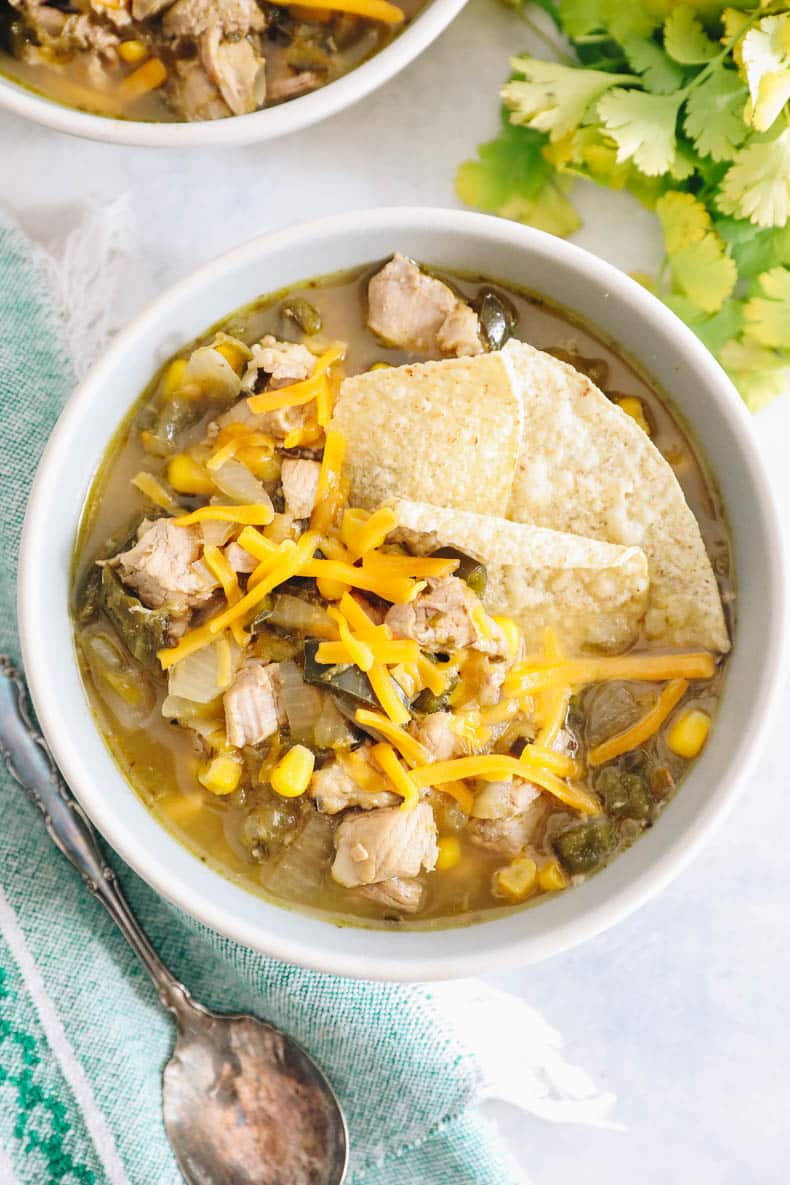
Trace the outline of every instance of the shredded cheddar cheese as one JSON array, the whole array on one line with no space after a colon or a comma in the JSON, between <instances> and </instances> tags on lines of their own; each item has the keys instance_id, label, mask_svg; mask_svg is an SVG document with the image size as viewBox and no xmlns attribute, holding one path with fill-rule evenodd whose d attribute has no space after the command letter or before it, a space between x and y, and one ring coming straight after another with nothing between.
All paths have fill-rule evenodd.
<instances>
[{"instance_id":1,"label":"shredded cheddar cheese","mask_svg":"<svg viewBox=\"0 0 790 1185\"><path fill-rule=\"evenodd\" d=\"M385 575L410 577L417 579L435 578L440 579L450 575L456 570L460 561L452 558L432 557L420 557L385 553L374 551L362 556L362 569Z\"/></svg>"},{"instance_id":2,"label":"shredded cheddar cheese","mask_svg":"<svg viewBox=\"0 0 790 1185\"><path fill-rule=\"evenodd\" d=\"M343 499L343 488L342 473L345 457L346 443L344 437L336 431L328 431L326 437L317 486L315 506L311 519L311 525L314 530L326 533L333 522L341 506Z\"/></svg>"},{"instance_id":3,"label":"shredded cheddar cheese","mask_svg":"<svg viewBox=\"0 0 790 1185\"><path fill-rule=\"evenodd\" d=\"M601 807L597 800L581 788L563 780L550 771L536 764L506 755L491 754L459 758L415 768L410 773L417 787L440 786L444 783L469 778L478 778L490 781L510 780L514 775L535 783L567 805L586 814L597 815L601 813Z\"/></svg>"},{"instance_id":4,"label":"shredded cheddar cheese","mask_svg":"<svg viewBox=\"0 0 790 1185\"><path fill-rule=\"evenodd\" d=\"M379 547L397 524L397 519L394 511L387 507L382 507L372 513L358 508L347 508L344 512L340 530L340 538L352 557L356 559Z\"/></svg>"},{"instance_id":5,"label":"shredded cheddar cheese","mask_svg":"<svg viewBox=\"0 0 790 1185\"><path fill-rule=\"evenodd\" d=\"M382 708L391 721L396 724L401 725L408 723L410 719L410 713L398 694L397 687L385 666L374 664L367 673L372 689Z\"/></svg>"},{"instance_id":6,"label":"shredded cheddar cheese","mask_svg":"<svg viewBox=\"0 0 790 1185\"><path fill-rule=\"evenodd\" d=\"M371 754L388 778L396 791L403 799L401 810L411 810L419 803L419 791L409 774L401 764L395 751L391 745L384 741L372 747Z\"/></svg>"},{"instance_id":7,"label":"shredded cheddar cheese","mask_svg":"<svg viewBox=\"0 0 790 1185\"><path fill-rule=\"evenodd\" d=\"M222 586L228 606L236 605L241 595L237 575L222 552L216 546L208 545L204 548L203 559L209 569ZM230 629L237 644L242 647L246 646L250 639L239 620L231 623Z\"/></svg>"},{"instance_id":8,"label":"shredded cheddar cheese","mask_svg":"<svg viewBox=\"0 0 790 1185\"><path fill-rule=\"evenodd\" d=\"M236 506L218 505L208 505L174 519L174 525L186 527L198 523L209 521L222 521L232 523L251 525L265 525L271 521L273 513L269 507L258 504L249 504Z\"/></svg>"},{"instance_id":9,"label":"shredded cheddar cheese","mask_svg":"<svg viewBox=\"0 0 790 1185\"><path fill-rule=\"evenodd\" d=\"M505 694L512 695L528 694L565 685L577 686L618 679L629 680L666 681L679 678L694 679L708 679L715 673L715 659L708 651L659 655L647 654L633 654L561 660L550 664L545 663L517 664L507 675L505 681Z\"/></svg>"},{"instance_id":10,"label":"shredded cheddar cheese","mask_svg":"<svg viewBox=\"0 0 790 1185\"><path fill-rule=\"evenodd\" d=\"M310 562L303 574L308 577L329 579L344 585L373 593L393 603L408 603L414 600L421 590L425 587L424 583L401 577L382 577L374 576L360 568L339 561L318 559Z\"/></svg>"},{"instance_id":11,"label":"shredded cheddar cheese","mask_svg":"<svg viewBox=\"0 0 790 1185\"><path fill-rule=\"evenodd\" d=\"M374 729L388 740L407 762L412 767L428 762L431 754L427 748L398 725L380 713L359 707L355 713L355 720L361 725Z\"/></svg>"},{"instance_id":12,"label":"shredded cheddar cheese","mask_svg":"<svg viewBox=\"0 0 790 1185\"><path fill-rule=\"evenodd\" d=\"M311 532L306 532L296 544L287 549L283 546L279 559L253 589L248 591L237 603L193 630L186 633L176 646L159 650L157 656L164 671L181 659L211 643L219 632L230 627L231 623L237 620L241 622L256 609L273 588L300 573L314 552L317 540Z\"/></svg>"},{"instance_id":13,"label":"shredded cheddar cheese","mask_svg":"<svg viewBox=\"0 0 790 1185\"><path fill-rule=\"evenodd\" d=\"M655 734L684 695L689 685L686 679L676 679L666 685L653 706L642 718L629 728L609 738L589 751L588 756L588 763L594 767L604 763L643 744Z\"/></svg>"},{"instance_id":14,"label":"shredded cheddar cheese","mask_svg":"<svg viewBox=\"0 0 790 1185\"><path fill-rule=\"evenodd\" d=\"M367 643L354 635L345 616L336 607L332 606L327 609L327 614L337 627L340 639L340 649L345 651L351 662L365 672L369 671L374 662L374 655ZM319 652L324 647L337 645L326 641L319 646ZM326 661L317 655L318 661Z\"/></svg>"},{"instance_id":15,"label":"shredded cheddar cheese","mask_svg":"<svg viewBox=\"0 0 790 1185\"><path fill-rule=\"evenodd\" d=\"M172 514L178 514L181 508L158 479L152 474L142 470L131 479L131 483L146 497L156 505Z\"/></svg>"}]
</instances>

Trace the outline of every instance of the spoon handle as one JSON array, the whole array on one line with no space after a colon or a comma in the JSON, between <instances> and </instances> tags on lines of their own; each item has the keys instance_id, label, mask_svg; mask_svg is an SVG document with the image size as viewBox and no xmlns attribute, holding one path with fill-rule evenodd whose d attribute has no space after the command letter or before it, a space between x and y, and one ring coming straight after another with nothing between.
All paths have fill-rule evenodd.
<instances>
[{"instance_id":1,"label":"spoon handle","mask_svg":"<svg viewBox=\"0 0 790 1185\"><path fill-rule=\"evenodd\" d=\"M0 754L5 760L8 771L27 793L43 815L46 828L53 842L80 873L86 886L101 902L149 973L165 1006L180 1017L196 1006L184 985L180 984L164 965L134 917L122 893L115 873L103 857L96 835L82 808L71 793L61 776L31 713L22 677L8 657L0 655Z\"/></svg>"}]
</instances>

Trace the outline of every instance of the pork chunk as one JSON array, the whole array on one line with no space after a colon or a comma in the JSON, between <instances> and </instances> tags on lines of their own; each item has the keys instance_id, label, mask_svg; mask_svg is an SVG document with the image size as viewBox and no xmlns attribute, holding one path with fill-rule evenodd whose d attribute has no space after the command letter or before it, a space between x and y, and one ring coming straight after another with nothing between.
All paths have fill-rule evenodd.
<instances>
[{"instance_id":1,"label":"pork chunk","mask_svg":"<svg viewBox=\"0 0 790 1185\"><path fill-rule=\"evenodd\" d=\"M395 912L416 913L421 907L425 893L424 886L416 879L391 878L385 881L366 886L360 889L360 895L388 910Z\"/></svg>"},{"instance_id":2,"label":"pork chunk","mask_svg":"<svg viewBox=\"0 0 790 1185\"><path fill-rule=\"evenodd\" d=\"M495 819L512 818L525 812L540 796L540 790L529 782L519 778L513 778L513 780L487 783L477 792L471 814L473 818L484 819Z\"/></svg>"},{"instance_id":3,"label":"pork chunk","mask_svg":"<svg viewBox=\"0 0 790 1185\"><path fill-rule=\"evenodd\" d=\"M396 637L415 639L422 648L433 651L446 651L474 645L479 639L479 633L473 621L472 610L479 602L465 583L457 577L451 576L440 580L430 579L426 590L409 604L393 605L386 614L385 622Z\"/></svg>"},{"instance_id":4,"label":"pork chunk","mask_svg":"<svg viewBox=\"0 0 790 1185\"><path fill-rule=\"evenodd\" d=\"M138 532L138 542L132 547L109 562L116 568L123 582L137 592L142 602L152 608L167 607L175 612L181 612L203 605L218 586L217 581L200 560L202 537L199 527L178 527L169 519L162 518L152 523L144 521Z\"/></svg>"},{"instance_id":5,"label":"pork chunk","mask_svg":"<svg viewBox=\"0 0 790 1185\"><path fill-rule=\"evenodd\" d=\"M236 542L231 542L224 550L225 557L232 568L238 574L249 574L254 571L259 561Z\"/></svg>"},{"instance_id":6,"label":"pork chunk","mask_svg":"<svg viewBox=\"0 0 790 1185\"><path fill-rule=\"evenodd\" d=\"M252 346L252 357L249 362L242 383L245 390L254 391L259 388L259 380L262 374L267 380L267 389L275 389L302 381L312 375L315 364L315 356L303 345L279 340L272 335L267 335L259 342Z\"/></svg>"},{"instance_id":7,"label":"pork chunk","mask_svg":"<svg viewBox=\"0 0 790 1185\"><path fill-rule=\"evenodd\" d=\"M438 352L450 355L478 354L483 351L477 315L441 281L422 272L412 260L397 253L371 280L368 287L368 327L388 345L422 353Z\"/></svg>"},{"instance_id":8,"label":"pork chunk","mask_svg":"<svg viewBox=\"0 0 790 1185\"><path fill-rule=\"evenodd\" d=\"M213 25L201 36L200 57L210 79L214 83L233 115L249 114L257 110L265 98L265 64L248 39L225 40L218 25Z\"/></svg>"},{"instance_id":9,"label":"pork chunk","mask_svg":"<svg viewBox=\"0 0 790 1185\"><path fill-rule=\"evenodd\" d=\"M340 823L335 834L336 854L331 873L339 884L349 888L386 881L392 878L414 878L423 868L430 872L435 866L437 856L436 827L431 807L426 803L420 803L408 812L398 807L386 808L348 816Z\"/></svg>"},{"instance_id":10,"label":"pork chunk","mask_svg":"<svg viewBox=\"0 0 790 1185\"><path fill-rule=\"evenodd\" d=\"M251 659L246 661L223 697L228 742L237 748L260 743L286 724L287 719L281 702L277 663L267 663L259 659Z\"/></svg>"},{"instance_id":11,"label":"pork chunk","mask_svg":"<svg viewBox=\"0 0 790 1185\"><path fill-rule=\"evenodd\" d=\"M321 467L319 462L309 460L287 458L282 461L281 479L286 512L296 519L304 519L310 516L315 506L319 475Z\"/></svg>"},{"instance_id":12,"label":"pork chunk","mask_svg":"<svg viewBox=\"0 0 790 1185\"><path fill-rule=\"evenodd\" d=\"M175 68L169 73L166 92L171 106L188 121L195 122L224 118L230 115L230 109L224 101L217 88L206 73L201 63L196 58L175 61Z\"/></svg>"},{"instance_id":13,"label":"pork chunk","mask_svg":"<svg viewBox=\"0 0 790 1185\"><path fill-rule=\"evenodd\" d=\"M419 723L413 722L409 729L412 735L430 751L432 761L442 761L449 760L464 754L465 748L462 740L452 727L452 714L443 710L426 715Z\"/></svg>"},{"instance_id":14,"label":"pork chunk","mask_svg":"<svg viewBox=\"0 0 790 1185\"><path fill-rule=\"evenodd\" d=\"M214 26L223 34L237 39L244 37L253 29L261 29L266 24L262 11L254 0L177 0L168 9L163 18L163 31L170 38L184 37L197 38Z\"/></svg>"},{"instance_id":15,"label":"pork chunk","mask_svg":"<svg viewBox=\"0 0 790 1185\"><path fill-rule=\"evenodd\" d=\"M528 846L536 843L546 817L547 811L545 796L539 795L530 802L526 809L512 815L486 818L471 818L467 827L467 835L474 844L483 848L508 857L512 857L520 853ZM478 805L476 800L473 812Z\"/></svg>"},{"instance_id":16,"label":"pork chunk","mask_svg":"<svg viewBox=\"0 0 790 1185\"><path fill-rule=\"evenodd\" d=\"M399 799L395 794L384 789L366 789L357 783L348 771L336 760L314 773L311 781L310 792L319 810L326 814L335 814L350 807L359 807L365 809L374 809L395 805Z\"/></svg>"}]
</instances>

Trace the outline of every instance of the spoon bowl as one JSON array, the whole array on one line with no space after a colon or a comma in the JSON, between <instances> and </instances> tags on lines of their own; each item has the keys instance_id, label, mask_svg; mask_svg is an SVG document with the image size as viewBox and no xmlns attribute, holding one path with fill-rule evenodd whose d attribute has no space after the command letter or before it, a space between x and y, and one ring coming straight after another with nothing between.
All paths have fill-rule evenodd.
<instances>
[{"instance_id":1,"label":"spoon bowl","mask_svg":"<svg viewBox=\"0 0 790 1185\"><path fill-rule=\"evenodd\" d=\"M184 1177L192 1185L286 1185L338 1185L344 1178L347 1160L347 1132L342 1110L325 1076L303 1049L276 1029L253 1016L217 1014L186 1000L176 1011L178 1029L175 1049L163 1075L163 1109L167 1133Z\"/></svg>"}]
</instances>

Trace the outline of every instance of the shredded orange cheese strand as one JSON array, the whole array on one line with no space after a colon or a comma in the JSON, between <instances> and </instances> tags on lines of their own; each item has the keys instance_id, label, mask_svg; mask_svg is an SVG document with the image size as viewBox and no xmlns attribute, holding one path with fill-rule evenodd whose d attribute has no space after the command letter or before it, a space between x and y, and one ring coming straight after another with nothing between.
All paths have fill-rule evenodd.
<instances>
[{"instance_id":1,"label":"shredded orange cheese strand","mask_svg":"<svg viewBox=\"0 0 790 1185\"><path fill-rule=\"evenodd\" d=\"M222 521L233 523L252 525L265 525L272 521L273 513L271 508L258 504L250 504L237 506L215 505L208 505L174 519L174 525L186 527L198 523L209 521Z\"/></svg>"},{"instance_id":2,"label":"shredded orange cheese strand","mask_svg":"<svg viewBox=\"0 0 790 1185\"><path fill-rule=\"evenodd\" d=\"M405 578L395 578L375 577L352 565L337 561L316 559L312 561L304 571L303 576L334 581L340 584L372 592L393 603L410 603L425 586L424 582L413 581Z\"/></svg>"},{"instance_id":3,"label":"shredded orange cheese strand","mask_svg":"<svg viewBox=\"0 0 790 1185\"><path fill-rule=\"evenodd\" d=\"M345 457L346 445L344 437L336 431L327 431L315 497L316 501L311 520L312 529L325 533L333 522L342 502L342 470Z\"/></svg>"},{"instance_id":4,"label":"shredded orange cheese strand","mask_svg":"<svg viewBox=\"0 0 790 1185\"><path fill-rule=\"evenodd\" d=\"M378 574L419 578L433 578L440 579L450 575L457 569L460 561L452 558L432 557L416 557L384 553L374 551L362 556L362 570L369 570Z\"/></svg>"},{"instance_id":5,"label":"shredded orange cheese strand","mask_svg":"<svg viewBox=\"0 0 790 1185\"><path fill-rule=\"evenodd\" d=\"M398 694L397 686L384 665L374 664L367 673L372 689L382 708L391 721L396 724L401 725L408 723L411 715Z\"/></svg>"},{"instance_id":6,"label":"shredded orange cheese strand","mask_svg":"<svg viewBox=\"0 0 790 1185\"><path fill-rule=\"evenodd\" d=\"M238 450L240 442L240 437L233 437L221 445L211 456L206 463L206 467L211 473L221 468L224 463L232 458Z\"/></svg>"},{"instance_id":7,"label":"shredded orange cheese strand","mask_svg":"<svg viewBox=\"0 0 790 1185\"><path fill-rule=\"evenodd\" d=\"M251 526L245 526L239 535L237 541L239 545L256 559L265 560L278 553L278 546Z\"/></svg>"},{"instance_id":8,"label":"shredded orange cheese strand","mask_svg":"<svg viewBox=\"0 0 790 1185\"><path fill-rule=\"evenodd\" d=\"M405 20L405 14L400 8L386 0L311 0L309 7L318 10L328 10L348 13L387 24L399 24ZM286 7L294 7L291 3Z\"/></svg>"},{"instance_id":9,"label":"shredded orange cheese strand","mask_svg":"<svg viewBox=\"0 0 790 1185\"><path fill-rule=\"evenodd\" d=\"M430 752L426 747L399 726L380 713L359 707L355 713L355 719L361 725L373 728L388 740L398 751L411 767L426 763L430 759Z\"/></svg>"},{"instance_id":10,"label":"shredded orange cheese strand","mask_svg":"<svg viewBox=\"0 0 790 1185\"><path fill-rule=\"evenodd\" d=\"M510 671L505 681L505 694L523 695L565 685L582 685L618 679L630 680L663 681L680 678L695 679L708 679L714 674L716 664L712 654L702 651L660 655L640 654L572 659L567 659L551 665L519 664Z\"/></svg>"},{"instance_id":11,"label":"shredded orange cheese strand","mask_svg":"<svg viewBox=\"0 0 790 1185\"><path fill-rule=\"evenodd\" d=\"M609 738L588 752L588 763L592 766L598 766L641 745L657 731L683 696L688 688L688 682L684 679L676 679L667 684L652 707L642 718L629 728Z\"/></svg>"},{"instance_id":12,"label":"shredded orange cheese strand","mask_svg":"<svg viewBox=\"0 0 790 1185\"><path fill-rule=\"evenodd\" d=\"M204 549L203 558L207 566L222 586L228 606L236 605L241 596L237 575L222 552L216 546L208 545ZM240 621L233 621L230 628L236 643L243 648L249 642L250 638Z\"/></svg>"},{"instance_id":13,"label":"shredded orange cheese strand","mask_svg":"<svg viewBox=\"0 0 790 1185\"><path fill-rule=\"evenodd\" d=\"M158 479L152 474L146 471L141 471L131 479L131 483L146 497L156 505L172 514L178 514L181 508Z\"/></svg>"},{"instance_id":14,"label":"shredded orange cheese strand","mask_svg":"<svg viewBox=\"0 0 790 1185\"><path fill-rule=\"evenodd\" d=\"M518 757L523 762L545 768L561 777L568 778L579 778L583 772L581 764L569 756L544 747L540 743L527 744Z\"/></svg>"},{"instance_id":15,"label":"shredded orange cheese strand","mask_svg":"<svg viewBox=\"0 0 790 1185\"><path fill-rule=\"evenodd\" d=\"M310 402L315 399L321 387L326 385L327 380L324 374L315 372L309 378L274 390L251 396L247 400L247 405L253 414L261 414L281 409L286 407L301 406Z\"/></svg>"},{"instance_id":16,"label":"shredded orange cheese strand","mask_svg":"<svg viewBox=\"0 0 790 1185\"><path fill-rule=\"evenodd\" d=\"M571 695L571 688L566 686L546 689L539 694L538 708L541 721L541 727L536 738L538 743L550 749L565 722ZM560 661L563 657L553 629L547 626L544 633L544 658L548 661Z\"/></svg>"},{"instance_id":17,"label":"shredded orange cheese strand","mask_svg":"<svg viewBox=\"0 0 790 1185\"><path fill-rule=\"evenodd\" d=\"M318 649L319 653L327 647L337 647L348 656L348 660L365 672L369 671L374 663L374 655L369 645L364 641L352 634L348 621L342 613L334 606L330 606L327 610L327 615L337 626L340 639L339 644L330 642L321 643ZM320 657L318 652L316 656L318 662L333 661ZM342 662L342 658L333 660Z\"/></svg>"},{"instance_id":18,"label":"shredded orange cheese strand","mask_svg":"<svg viewBox=\"0 0 790 1185\"><path fill-rule=\"evenodd\" d=\"M419 803L419 792L408 772L404 769L391 745L384 741L372 747L371 754L389 779L396 791L403 799L401 810L411 810Z\"/></svg>"},{"instance_id":19,"label":"shredded orange cheese strand","mask_svg":"<svg viewBox=\"0 0 790 1185\"><path fill-rule=\"evenodd\" d=\"M372 514L359 508L347 508L344 513L340 529L340 537L354 559L358 558L380 546L397 524L397 516L389 507L381 507Z\"/></svg>"},{"instance_id":20,"label":"shredded orange cheese strand","mask_svg":"<svg viewBox=\"0 0 790 1185\"><path fill-rule=\"evenodd\" d=\"M280 560L252 591L248 591L236 604L185 635L175 647L159 650L157 656L163 669L167 669L183 658L211 643L219 632L230 626L233 621L242 620L257 607L274 587L300 573L302 569L312 555L317 542L316 536L307 531L296 544L287 549L283 548Z\"/></svg>"},{"instance_id":21,"label":"shredded orange cheese strand","mask_svg":"<svg viewBox=\"0 0 790 1185\"><path fill-rule=\"evenodd\" d=\"M474 793L461 781L452 781L441 784L440 792L447 794L456 800L464 813L470 816L474 802Z\"/></svg>"},{"instance_id":22,"label":"shredded orange cheese strand","mask_svg":"<svg viewBox=\"0 0 790 1185\"><path fill-rule=\"evenodd\" d=\"M416 664L422 683L436 696L442 695L446 691L451 675L448 667L434 663L419 651L416 660Z\"/></svg>"},{"instance_id":23,"label":"shredded orange cheese strand","mask_svg":"<svg viewBox=\"0 0 790 1185\"><path fill-rule=\"evenodd\" d=\"M440 786L444 783L469 778L478 778L491 781L508 780L514 776L530 781L544 789L566 804L584 813L596 815L601 813L601 807L595 798L582 789L564 781L547 769L508 755L491 754L482 756L464 757L415 768L410 773L417 787Z\"/></svg>"},{"instance_id":24,"label":"shredded orange cheese strand","mask_svg":"<svg viewBox=\"0 0 790 1185\"><path fill-rule=\"evenodd\" d=\"M416 643L406 640L365 640L357 638L353 640L357 645L362 644L375 662L381 665L396 665L400 663L410 663L415 661ZM338 625L341 641L330 640L321 643L316 654L316 660L320 663L331 665L342 665L350 663L360 665L352 654L352 648L347 645L343 637L344 630ZM360 667L365 671L370 667Z\"/></svg>"}]
</instances>

